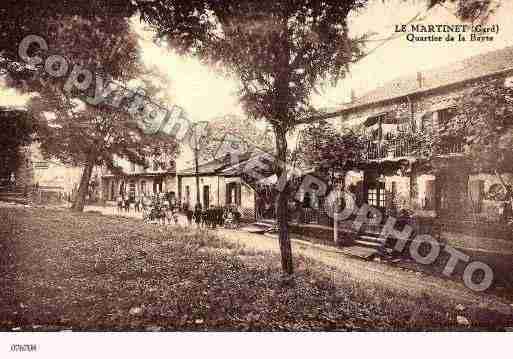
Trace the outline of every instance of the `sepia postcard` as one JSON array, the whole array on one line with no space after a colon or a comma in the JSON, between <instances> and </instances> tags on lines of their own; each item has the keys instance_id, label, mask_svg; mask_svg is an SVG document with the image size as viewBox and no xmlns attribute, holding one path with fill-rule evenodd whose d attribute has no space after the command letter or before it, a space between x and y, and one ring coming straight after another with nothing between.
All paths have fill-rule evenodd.
<instances>
[{"instance_id":1,"label":"sepia postcard","mask_svg":"<svg viewBox=\"0 0 513 359\"><path fill-rule=\"evenodd\" d=\"M478 357L506 348L513 328L513 33L512 0L1 0L0 5L0 357L144 356L302 357L344 355L375 357L379 355L430 357L437 354Z\"/></svg>"}]
</instances>

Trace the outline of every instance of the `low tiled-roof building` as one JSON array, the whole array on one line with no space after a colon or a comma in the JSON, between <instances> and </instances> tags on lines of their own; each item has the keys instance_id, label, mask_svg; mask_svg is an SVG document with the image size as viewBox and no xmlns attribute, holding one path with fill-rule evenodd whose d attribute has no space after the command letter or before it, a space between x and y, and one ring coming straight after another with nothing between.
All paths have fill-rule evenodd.
<instances>
[{"instance_id":1,"label":"low tiled-roof building","mask_svg":"<svg viewBox=\"0 0 513 359\"><path fill-rule=\"evenodd\" d=\"M232 206L237 207L245 220L254 220L256 215L256 195L255 191L244 179L243 173L244 165L250 158L250 154L246 154L239 157L235 160L233 158L219 159L215 159L198 165L197 172L195 166L177 172L179 197L182 204L193 208L198 201L204 208L211 206ZM196 172L199 180L199 190L200 196L198 200L197 196L196 180Z\"/></svg>"}]
</instances>

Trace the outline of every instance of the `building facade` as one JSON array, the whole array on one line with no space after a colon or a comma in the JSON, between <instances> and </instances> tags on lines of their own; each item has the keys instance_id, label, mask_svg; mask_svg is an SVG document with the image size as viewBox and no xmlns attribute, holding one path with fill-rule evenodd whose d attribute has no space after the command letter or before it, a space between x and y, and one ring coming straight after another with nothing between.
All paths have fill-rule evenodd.
<instances>
[{"instance_id":1,"label":"building facade","mask_svg":"<svg viewBox=\"0 0 513 359\"><path fill-rule=\"evenodd\" d=\"M500 79L510 84L513 77L513 47L503 49L470 58L460 62L394 80L346 104L335 116L343 124L359 124L363 126L368 145L368 163L365 169L348 172L345 181L345 188L353 192L360 201L378 208L384 212L393 214L402 209L412 210L416 216L463 220L501 221L506 202L500 195L501 186L499 178L491 174L474 172L466 157L464 144L453 141L436 153L437 166L427 165L418 154L412 134L429 131L436 133L442 125L448 123L455 115L456 100L467 90L491 79ZM504 174L504 178L512 183L513 174Z\"/></svg>"},{"instance_id":2,"label":"building facade","mask_svg":"<svg viewBox=\"0 0 513 359\"><path fill-rule=\"evenodd\" d=\"M117 158L116 165L121 168L121 173L115 174L105 168L100 169L97 175L100 181L101 195L102 200L106 202L115 202L120 197L134 201L143 197L166 193L173 197L177 198L177 188L176 167L175 160L170 158L164 161L149 159L147 166L142 166L131 162L127 160Z\"/></svg>"},{"instance_id":3,"label":"building facade","mask_svg":"<svg viewBox=\"0 0 513 359\"><path fill-rule=\"evenodd\" d=\"M182 205L188 205L191 209L199 202L204 209L213 206L219 206L224 207L229 206L236 207L245 220L254 220L256 213L255 205L256 201L256 194L253 188L243 180L242 175L239 170L241 163L244 163L244 158L241 158L241 162L235 163L225 160L213 160L199 165L197 171L199 182L199 200L197 196L196 173L196 168L192 167L178 172L177 176L178 180L179 196Z\"/></svg>"}]
</instances>

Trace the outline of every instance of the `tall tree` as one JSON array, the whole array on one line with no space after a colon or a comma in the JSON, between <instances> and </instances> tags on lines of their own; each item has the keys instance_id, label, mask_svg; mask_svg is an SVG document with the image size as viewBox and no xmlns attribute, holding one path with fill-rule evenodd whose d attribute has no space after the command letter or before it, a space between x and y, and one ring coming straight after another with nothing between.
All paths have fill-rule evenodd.
<instances>
[{"instance_id":1,"label":"tall tree","mask_svg":"<svg viewBox=\"0 0 513 359\"><path fill-rule=\"evenodd\" d=\"M145 158L164 151L172 154L176 153L176 144L173 138L161 136L149 137L135 121L141 112L141 108L131 109L136 102L129 100L135 96L134 92L120 85L144 75L144 71L139 64L137 42L135 35L131 32L128 20L99 15L92 17L73 16L57 14L46 20L44 33L48 48L29 48L30 56L34 56L37 50L40 57L44 59L50 59L52 55L60 55L68 65L56 64L50 66L44 60L29 69L30 74L21 79L11 75L11 83L34 93L29 105L31 112L38 121L38 137L44 155L84 168L73 206L74 210L83 211L85 201L94 167L105 165L115 171L120 170L115 165L114 156L124 157L135 163L145 164ZM69 71L65 71L59 76L54 75L60 70L67 67ZM115 88L110 92L103 92L110 84ZM118 99L120 104L114 105ZM89 81L89 86L83 85ZM103 96L97 97L101 92Z\"/></svg>"}]
</instances>

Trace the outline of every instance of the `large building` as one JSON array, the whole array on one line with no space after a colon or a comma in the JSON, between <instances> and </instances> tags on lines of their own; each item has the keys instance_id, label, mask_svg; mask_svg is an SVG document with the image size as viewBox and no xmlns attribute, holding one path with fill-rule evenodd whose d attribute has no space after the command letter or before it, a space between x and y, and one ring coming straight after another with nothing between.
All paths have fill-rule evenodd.
<instances>
[{"instance_id":1,"label":"large building","mask_svg":"<svg viewBox=\"0 0 513 359\"><path fill-rule=\"evenodd\" d=\"M450 142L436 154L441 163L437 166L426 166L419 156L414 155L414 144L407 134L426 131L438 131L440 126L452 120L457 99L464 91L493 79L500 79L510 84L513 77L513 46L487 53L441 67L396 79L357 98L346 104L332 116L342 124L363 124L367 136L370 161L364 170L350 172L346 178L345 187L353 191L359 200L387 212L394 213L397 209L406 208L413 210L418 217L435 217L445 220L460 221L461 226L468 219L500 223L505 206L504 198L500 195L502 185L498 177L493 174L474 172L465 155L465 147L462 143ZM513 174L505 173L503 178L513 184Z\"/></svg>"}]
</instances>

